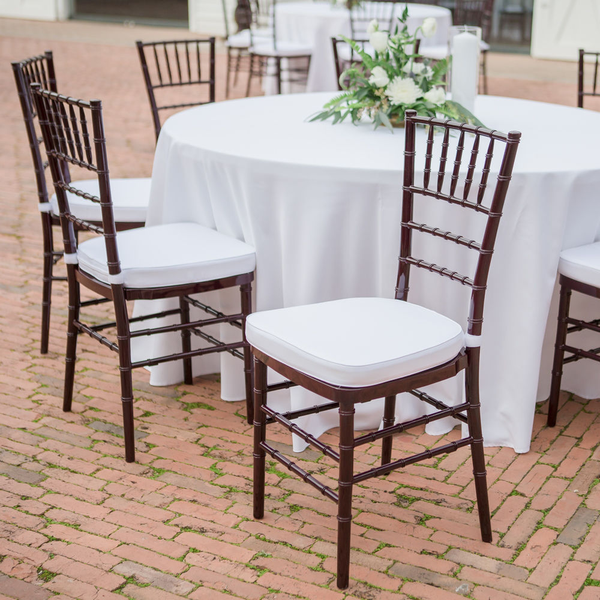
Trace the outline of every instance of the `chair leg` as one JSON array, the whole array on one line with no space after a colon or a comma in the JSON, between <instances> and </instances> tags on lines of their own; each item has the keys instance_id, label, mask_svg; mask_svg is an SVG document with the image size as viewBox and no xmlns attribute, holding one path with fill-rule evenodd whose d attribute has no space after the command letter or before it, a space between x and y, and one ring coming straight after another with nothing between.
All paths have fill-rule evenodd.
<instances>
[{"instance_id":1,"label":"chair leg","mask_svg":"<svg viewBox=\"0 0 600 600\"><path fill-rule=\"evenodd\" d=\"M135 448L133 402L133 390L131 356L131 341L128 312L122 285L113 286L115 314L117 326L117 335L119 351L119 363L121 387L121 393L125 449L125 461L130 463L135 461Z\"/></svg>"},{"instance_id":2,"label":"chair leg","mask_svg":"<svg viewBox=\"0 0 600 600\"><path fill-rule=\"evenodd\" d=\"M280 57L276 57L275 59L276 63L276 67L277 89L277 94L281 96L282 90L282 70L281 63L282 59Z\"/></svg>"},{"instance_id":3,"label":"chair leg","mask_svg":"<svg viewBox=\"0 0 600 600\"><path fill-rule=\"evenodd\" d=\"M479 347L467 348L469 363L465 374L466 384L466 395L469 406L467 412L469 433L472 438L471 449L474 479L482 540L486 542L492 542L492 533L486 474L484 449L480 413L479 384L479 361L480 351Z\"/></svg>"},{"instance_id":4,"label":"chair leg","mask_svg":"<svg viewBox=\"0 0 600 600\"><path fill-rule=\"evenodd\" d=\"M483 51L482 54L482 64L483 86L483 92L486 96L488 94L488 90L487 67L487 51Z\"/></svg>"},{"instance_id":5,"label":"chair leg","mask_svg":"<svg viewBox=\"0 0 600 600\"><path fill-rule=\"evenodd\" d=\"M566 341L567 329L567 320L569 312L571 293L570 287L561 283L560 292L559 311L552 374L551 390L550 392L547 425L550 427L555 427L556 423L563 367L564 353L564 346Z\"/></svg>"},{"instance_id":6,"label":"chair leg","mask_svg":"<svg viewBox=\"0 0 600 600\"><path fill-rule=\"evenodd\" d=\"M383 421L383 428L393 426L395 422L396 395L385 398ZM381 464L384 465L390 463L391 459L393 441L393 437L391 435L382 439L382 445Z\"/></svg>"},{"instance_id":7,"label":"chair leg","mask_svg":"<svg viewBox=\"0 0 600 600\"><path fill-rule=\"evenodd\" d=\"M243 51L242 49L238 49L237 53L236 62L234 69L234 79L233 83L235 87L237 85L238 77L241 66L242 53Z\"/></svg>"},{"instance_id":8,"label":"chair leg","mask_svg":"<svg viewBox=\"0 0 600 600\"><path fill-rule=\"evenodd\" d=\"M266 440L266 416L261 407L266 404L267 372L267 366L254 357L254 440L253 463L253 514L255 519L262 519L264 515L265 483L265 459L266 453L260 444Z\"/></svg>"},{"instance_id":9,"label":"chair leg","mask_svg":"<svg viewBox=\"0 0 600 600\"><path fill-rule=\"evenodd\" d=\"M184 383L188 385L193 385L192 358L188 357L183 359ZM188 302L181 296L179 300L181 315L181 324L186 324L190 322L190 310ZM182 345L182 352L191 352L191 333L189 329L185 329L181 331Z\"/></svg>"},{"instance_id":10,"label":"chair leg","mask_svg":"<svg viewBox=\"0 0 600 600\"><path fill-rule=\"evenodd\" d=\"M244 315L242 333L244 342L246 342L243 352L244 356L244 366L245 386L246 400L247 420L248 424L252 424L254 420L254 406L252 394L253 394L252 375L252 355L250 347L246 340L245 332L246 322L246 316L252 313L252 289L250 283L241 286L241 302L242 314Z\"/></svg>"},{"instance_id":11,"label":"chair leg","mask_svg":"<svg viewBox=\"0 0 600 600\"><path fill-rule=\"evenodd\" d=\"M53 272L54 263L53 248L53 237L52 226L48 213L42 213L43 243L43 273L42 306L41 335L40 354L47 354L49 343L50 322L51 314L51 303Z\"/></svg>"},{"instance_id":12,"label":"chair leg","mask_svg":"<svg viewBox=\"0 0 600 600\"><path fill-rule=\"evenodd\" d=\"M226 99L230 98L229 97L230 83L231 65L232 59L231 53L231 49L229 46L227 49L227 61L226 84Z\"/></svg>"},{"instance_id":13,"label":"chair leg","mask_svg":"<svg viewBox=\"0 0 600 600\"><path fill-rule=\"evenodd\" d=\"M349 582L351 536L353 479L354 467L353 463L354 453L354 405L339 407L340 428L338 494L338 516L337 579L337 585L339 589L347 589Z\"/></svg>"},{"instance_id":14,"label":"chair leg","mask_svg":"<svg viewBox=\"0 0 600 600\"><path fill-rule=\"evenodd\" d=\"M68 283L68 312L67 335L67 341L65 361L65 374L63 400L63 411L67 412L71 411L72 403L77 346L78 330L75 325L75 321L79 320L80 306L80 285L75 276L75 265L67 265Z\"/></svg>"},{"instance_id":15,"label":"chair leg","mask_svg":"<svg viewBox=\"0 0 600 600\"><path fill-rule=\"evenodd\" d=\"M251 85L253 74L254 64L254 60L255 56L252 54L250 54L250 61L248 79L247 87L246 92L246 97L250 96Z\"/></svg>"}]
</instances>

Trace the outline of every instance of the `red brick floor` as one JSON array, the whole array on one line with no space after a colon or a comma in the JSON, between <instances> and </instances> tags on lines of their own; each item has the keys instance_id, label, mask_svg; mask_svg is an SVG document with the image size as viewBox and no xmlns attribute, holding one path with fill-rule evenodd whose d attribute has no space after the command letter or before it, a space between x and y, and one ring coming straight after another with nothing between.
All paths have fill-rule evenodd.
<instances>
[{"instance_id":1,"label":"red brick floor","mask_svg":"<svg viewBox=\"0 0 600 600\"><path fill-rule=\"evenodd\" d=\"M467 597L477 600L600 599L600 485L600 403L565 397L557 428L546 429L542 407L536 417L532 450L524 456L504 447L486 450L495 536L492 545L480 542L470 464L465 450L356 486L351 586L344 594L335 587L335 508L307 486L270 462L266 518L258 523L251 515L251 431L244 421L242 404L221 402L217 378L197 379L193 386L150 387L145 372L135 372L138 463L129 465L123 461L118 375L113 355L94 342L82 338L73 413L62 413L61 404L66 298L60 283L54 296L51 352L45 357L38 352L41 275L41 246L33 176L8 61L53 48L61 88L71 95L104 99L111 169L114 176L150 176L153 148L151 122L135 52L131 46L59 40L49 24L45 40L6 36L0 39L1 162L0 283L3 310L0 321L0 599L171 600L184 597L193 600L289 600L293 598L387 600L409 598L448 600ZM574 104L574 83L492 78L490 92ZM455 430L440 440L418 430L395 439L396 454L419 451L459 436ZM299 457L305 467L332 481L336 472L316 452L308 451ZM375 464L380 449L374 445L357 454L359 463ZM277 429L272 437L289 453L289 435ZM322 437L335 444L335 430Z\"/></svg>"}]
</instances>

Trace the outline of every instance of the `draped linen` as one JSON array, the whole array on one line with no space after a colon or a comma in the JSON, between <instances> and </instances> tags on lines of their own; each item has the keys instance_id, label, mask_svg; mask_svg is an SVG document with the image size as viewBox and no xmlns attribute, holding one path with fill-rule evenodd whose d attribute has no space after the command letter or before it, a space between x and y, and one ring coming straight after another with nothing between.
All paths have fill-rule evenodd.
<instances>
[{"instance_id":1,"label":"draped linen","mask_svg":"<svg viewBox=\"0 0 600 600\"><path fill-rule=\"evenodd\" d=\"M255 311L350 297L393 297L399 246L404 130L373 129L371 124L311 122L306 118L318 111L332 94L318 93L237 100L198 107L173 116L164 124L156 150L147 225L191 220L254 245L256 253ZM479 96L474 112L489 127L506 132L515 129L523 133L490 273L483 329L481 363L481 396L484 439L487 446L508 446L522 453L529 449L536 399L547 397L551 364L541 361L547 324L546 350L551 346L556 319L549 314L561 249L600 240L600 159L596 150L600 132L600 113L517 99ZM435 275L412 269L410 299L466 325L469 289ZM423 222L475 238L481 231L480 223L471 211L419 199L416 205ZM463 273L473 266L474 257L465 258L463 249L427 236L427 246L418 250ZM244 398L241 361L225 355L221 359L222 398L231 400ZM578 363L567 366L563 386L587 397L600 391L600 371L591 376ZM378 427L383 403L376 401L357 407L357 428ZM181 365L169 363L152 368L151 384L168 385L182 380ZM303 390L278 392L270 401L290 404L294 409L320 401ZM316 436L337 424L337 412L309 416L301 425ZM462 381L452 380L436 387L434 393L452 404L462 400ZM428 408L412 397L401 396L396 411L404 419L421 415ZM143 351L155 355L167 353L180 342L177 336L165 336ZM236 308L238 297L228 292L216 299L227 310ZM431 434L446 432L456 423L447 420L429 425ZM219 366L195 358L195 372L214 372ZM499 165L494 162L490 180ZM416 167L422 168L422 153ZM296 439L296 450L304 446Z\"/></svg>"}]
</instances>

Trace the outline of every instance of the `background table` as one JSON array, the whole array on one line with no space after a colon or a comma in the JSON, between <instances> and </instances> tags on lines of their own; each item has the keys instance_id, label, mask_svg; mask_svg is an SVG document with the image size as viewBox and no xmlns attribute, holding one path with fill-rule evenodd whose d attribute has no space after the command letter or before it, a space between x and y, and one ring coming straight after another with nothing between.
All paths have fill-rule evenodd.
<instances>
[{"instance_id":1,"label":"background table","mask_svg":"<svg viewBox=\"0 0 600 600\"><path fill-rule=\"evenodd\" d=\"M320 93L246 99L208 105L177 114L165 122L157 146L147 224L193 220L253 244L257 252L256 311L352 296L393 296L398 255L404 131L373 130L371 125L311 123L306 120L332 95ZM482 346L481 381L482 413L485 444L510 446L520 453L529 448L543 342L560 249L594 241L600 233L600 162L596 150L600 132L600 113L528 101L479 96L475 112L487 126L501 130L517 129L524 132L490 273ZM467 296L443 278L413 271L410 299L465 323ZM241 366L231 357L222 358L222 395L227 399L243 398ZM170 363L153 368L152 383L169 384L181 379L181 368ZM377 427L382 413L376 402L362 406L356 422L361 427ZM336 424L337 415L313 415L305 426L317 435ZM425 407L409 396L397 402L401 417L414 417ZM452 381L439 391L443 397L459 401L461 381ZM314 400L293 389L291 397L294 408ZM438 422L427 430L433 433L448 430L451 424ZM471 235L476 225L466 221L454 223ZM236 297L224 294L220 301L235 308ZM164 344L148 350L157 355L165 350ZM428 277L420 291L420 276ZM543 373L547 382L550 367Z\"/></svg>"},{"instance_id":2,"label":"background table","mask_svg":"<svg viewBox=\"0 0 600 600\"><path fill-rule=\"evenodd\" d=\"M337 84L331 38L340 35L351 36L349 10L343 5L334 5L330 2L284 2L276 4L276 28L278 39L311 44L313 51L306 92L337 91ZM410 4L398 3L396 7L396 14L400 15L406 5L410 13L407 22L408 29L413 34L426 17L433 17L437 19L438 28L434 37L422 40L422 47L447 45L449 28L452 23L451 12L446 8L430 5Z\"/></svg>"}]
</instances>

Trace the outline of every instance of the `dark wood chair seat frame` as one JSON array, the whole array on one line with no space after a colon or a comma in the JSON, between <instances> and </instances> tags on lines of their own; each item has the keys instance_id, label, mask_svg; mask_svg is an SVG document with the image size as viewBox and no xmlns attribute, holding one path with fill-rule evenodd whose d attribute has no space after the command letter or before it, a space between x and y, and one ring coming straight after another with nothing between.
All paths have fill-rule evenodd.
<instances>
[{"instance_id":1,"label":"dark wood chair seat frame","mask_svg":"<svg viewBox=\"0 0 600 600\"><path fill-rule=\"evenodd\" d=\"M156 139L158 140L161 128L160 111L187 108L215 102L215 37L210 38L151 42L136 41L137 47L152 114ZM208 88L208 101L199 101L165 105L158 105L156 98L155 90L169 88L195 86ZM209 61L208 78L204 76L201 65L202 47L208 47ZM156 74L158 81L153 80L149 65L153 67L152 71ZM190 48L193 53L190 57Z\"/></svg>"},{"instance_id":2,"label":"dark wood chair seat frame","mask_svg":"<svg viewBox=\"0 0 600 600\"><path fill-rule=\"evenodd\" d=\"M41 88L40 84L33 84L32 88L60 210L60 219L63 237L69 294L67 344L63 410L71 411L78 334L85 333L118 354L121 386L126 462L133 462L135 458L132 369L156 365L175 360L183 360L185 384L192 384L192 357L227 351L244 360L247 414L248 422L252 422L251 383L251 354L244 334L246 317L251 311L251 284L254 276L252 272L210 281L164 287L128 288L123 285L112 205L101 101L95 100L88 102L64 96ZM66 192L83 195L64 178L64 163L71 163L95 173L99 181L100 197L89 198L100 204L103 220L100 226L79 219L70 212ZM76 259L77 243L74 225L82 229L104 236L110 285L98 280L80 269ZM182 352L132 363L130 341L134 338L169 332L181 332ZM193 299L190 295L239 286L241 293L241 313L226 315ZM80 320L81 303L80 284L100 296L86 305L113 302L116 321L94 325L87 324ZM179 298L179 308L134 318L128 318L127 301L160 299ZM201 330L204 326L227 323L242 330L242 341L225 344ZM180 315L180 323L134 331L130 331L130 324L175 315ZM208 347L191 350L191 333L197 334L209 343ZM190 305L209 313L209 318L190 321ZM105 337L101 332L116 327L116 343Z\"/></svg>"},{"instance_id":3,"label":"dark wood chair seat frame","mask_svg":"<svg viewBox=\"0 0 600 600\"><path fill-rule=\"evenodd\" d=\"M48 350L50 331L52 292L52 284L56 281L66 281L67 277L54 275L54 267L63 256L63 251L54 247L54 228L60 226L60 218L51 213L45 173L48 163L43 160L40 149L43 140L36 128L37 113L30 92L30 83L39 83L45 88L57 92L56 78L52 52L47 50L44 54L11 63L31 153L36 182L39 208L42 227L43 256L42 295L42 308L40 354L46 354ZM116 222L117 230L124 230L143 226L145 222ZM70 182L68 165L64 163L65 175ZM75 232L79 231L79 227L75 224ZM101 225L97 221L94 225Z\"/></svg>"},{"instance_id":4,"label":"dark wood chair seat frame","mask_svg":"<svg viewBox=\"0 0 600 600\"><path fill-rule=\"evenodd\" d=\"M598 84L598 73L600 56L600 52L592 52L579 49L578 68L578 88L577 105L580 109L584 107L584 97L589 96L600 96L600 92L597 90ZM585 91L585 57L587 56L594 57L593 72L592 91Z\"/></svg>"},{"instance_id":5,"label":"dark wood chair seat frame","mask_svg":"<svg viewBox=\"0 0 600 600\"><path fill-rule=\"evenodd\" d=\"M450 361L431 369L391 381L359 388L337 386L307 375L253 347L254 393L254 518L261 519L264 515L265 483L265 458L267 453L338 505L337 586L344 590L349 583L350 539L352 515L352 490L354 485L366 480L465 446L471 446L477 502L482 539L490 543L492 537L480 416L479 383L480 338L483 319L483 307L489 269L503 207L521 134L517 132L504 134L446 120L417 117L415 111L407 111L401 240L396 299L405 302L408 298L410 267L422 268L467 286L472 289L467 334L467 345ZM482 242L476 241L413 221L413 202L415 194L460 206L486 215L487 222ZM284 455L266 441L266 424L279 423L339 464L338 491L334 491ZM453 417L468 425L469 436L405 458L392 461L392 436L413 427L420 426L445 417ZM431 235L479 252L474 280L411 255L413 231ZM280 413L267 406L267 392L296 384L330 401L311 408ZM335 409L339 412L339 451L334 450L292 422L299 417ZM382 430L354 437L355 404L385 397ZM418 389L452 377L465 370L466 401L456 406L449 406ZM407 392L435 408L437 412L394 425L396 394ZM360 446L382 439L381 465L360 473L354 474L354 450ZM423 187L415 186L415 129L418 124L429 126ZM489 208L481 203L486 189L495 145L504 145L504 156ZM455 195L466 134L476 136L465 181L464 197ZM448 151L449 135L452 130L460 135L452 174L450 195L442 192ZM473 180L480 139L488 138L485 162L478 187L477 203L467 199ZM436 187L430 187L432 152L435 128L445 130ZM267 366L285 377L289 382L273 386L267 385Z\"/></svg>"},{"instance_id":6,"label":"dark wood chair seat frame","mask_svg":"<svg viewBox=\"0 0 600 600\"><path fill-rule=\"evenodd\" d=\"M559 278L560 288L558 322L556 335L548 413L547 425L552 428L556 425L563 368L565 364L578 361L584 358L600 362L600 347L587 350L567 344L567 334L582 331L592 331L600 334L600 318L588 322L569 316L571 294L575 291L591 297L600 299L600 288L570 278L561 274ZM571 355L565 358L566 353Z\"/></svg>"}]
</instances>

